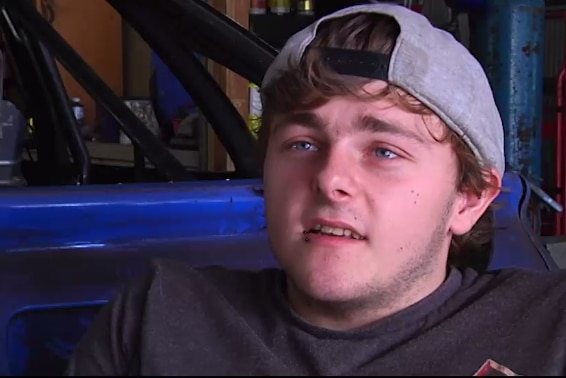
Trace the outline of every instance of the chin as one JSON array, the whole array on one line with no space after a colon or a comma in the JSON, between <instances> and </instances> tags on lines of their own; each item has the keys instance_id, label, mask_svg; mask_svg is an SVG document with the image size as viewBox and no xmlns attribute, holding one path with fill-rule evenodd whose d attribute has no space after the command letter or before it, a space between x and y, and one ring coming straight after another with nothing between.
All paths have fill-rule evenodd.
<instances>
[{"instance_id":1,"label":"chin","mask_svg":"<svg viewBox=\"0 0 566 378\"><path fill-rule=\"evenodd\" d=\"M352 273L332 271L333 270L324 270L319 268L311 271L304 271L292 272L291 280L298 290L300 292L309 297L318 301L329 302L343 302L352 300L360 297L365 289L370 286L368 283L359 282L355 282L353 277L356 277Z\"/></svg>"},{"instance_id":2,"label":"chin","mask_svg":"<svg viewBox=\"0 0 566 378\"><path fill-rule=\"evenodd\" d=\"M367 269L373 265L370 253L364 248L357 247L355 251L349 245L347 249L341 246L320 246L306 245L303 240L304 237L301 232L300 239L294 240L278 240L280 249L272 249L281 267L286 273L297 290L311 297L321 300L340 301L358 297L371 287L377 273Z\"/></svg>"},{"instance_id":3,"label":"chin","mask_svg":"<svg viewBox=\"0 0 566 378\"><path fill-rule=\"evenodd\" d=\"M302 292L310 298L318 302L331 303L345 303L353 301L359 299L361 293L352 289L341 287L320 287L312 286L306 290Z\"/></svg>"}]
</instances>

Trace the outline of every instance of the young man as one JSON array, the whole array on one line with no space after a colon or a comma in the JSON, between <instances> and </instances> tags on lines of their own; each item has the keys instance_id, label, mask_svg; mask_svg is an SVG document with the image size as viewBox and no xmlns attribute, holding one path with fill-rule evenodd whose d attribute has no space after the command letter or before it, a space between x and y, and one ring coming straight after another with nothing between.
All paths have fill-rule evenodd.
<instances>
[{"instance_id":1,"label":"young man","mask_svg":"<svg viewBox=\"0 0 566 378\"><path fill-rule=\"evenodd\" d=\"M264 182L267 224L273 251L282 269L257 272L236 272L213 268L195 270L173 262L156 262L152 275L127 287L103 311L76 350L68 374L215 375L455 375L565 374L566 368L565 280L563 272L544 273L515 270L481 273L457 265L484 240L487 209L499 192L504 165L502 124L485 73L471 54L448 34L432 27L426 18L398 5L372 4L345 9L328 16L291 38L266 74L262 89L265 122L260 136L264 155Z\"/></svg>"}]
</instances>

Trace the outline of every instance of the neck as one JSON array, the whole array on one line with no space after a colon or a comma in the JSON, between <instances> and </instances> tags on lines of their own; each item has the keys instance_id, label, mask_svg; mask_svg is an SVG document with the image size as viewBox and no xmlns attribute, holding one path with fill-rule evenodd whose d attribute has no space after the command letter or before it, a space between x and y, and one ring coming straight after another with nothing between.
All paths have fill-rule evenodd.
<instances>
[{"instance_id":1,"label":"neck","mask_svg":"<svg viewBox=\"0 0 566 378\"><path fill-rule=\"evenodd\" d=\"M410 284L390 290L377 290L367 295L340 301L331 301L315 298L302 291L288 279L287 284L287 295L290 305L297 314L308 323L321 328L340 331L345 331L363 328L376 323L392 315L401 311L422 300L434 292L446 280L446 269L432 273Z\"/></svg>"}]
</instances>

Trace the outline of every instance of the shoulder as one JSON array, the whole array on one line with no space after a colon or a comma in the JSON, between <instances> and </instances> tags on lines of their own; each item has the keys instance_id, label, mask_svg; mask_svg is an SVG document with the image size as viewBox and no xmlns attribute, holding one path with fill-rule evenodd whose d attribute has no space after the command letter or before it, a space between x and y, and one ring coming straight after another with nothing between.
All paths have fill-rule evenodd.
<instances>
[{"instance_id":1,"label":"shoulder","mask_svg":"<svg viewBox=\"0 0 566 378\"><path fill-rule=\"evenodd\" d=\"M243 313L247 308L258 309L266 302L262 290L276 280L278 273L274 270L250 271L225 269L221 267L194 268L180 261L168 260L154 260L144 273L128 281L101 310L93 323L76 347L68 369L68 375L125 375L139 371L142 345L153 336L158 335L154 343L173 340L182 331L187 329L186 325L188 321L197 329L206 329L217 324L209 320L215 317L224 317L231 320L234 314Z\"/></svg>"},{"instance_id":2,"label":"shoulder","mask_svg":"<svg viewBox=\"0 0 566 378\"><path fill-rule=\"evenodd\" d=\"M229 268L218 266L205 266L195 267L181 261L165 259L157 259L152 262L152 281L161 285L166 285L172 288L177 285L186 286L196 285L201 288L206 287L216 288L222 290L228 290L233 287L248 287L263 283L271 282L280 275L280 270L271 268L267 269L257 269L253 270Z\"/></svg>"},{"instance_id":3,"label":"shoulder","mask_svg":"<svg viewBox=\"0 0 566 378\"><path fill-rule=\"evenodd\" d=\"M173 304L178 304L180 300L184 302L209 302L218 299L234 303L250 300L256 301L258 297L264 297L275 290L282 273L276 269L262 269L256 270L234 269L218 266L193 267L181 261L162 259L152 261L151 274L151 283L146 287L149 301Z\"/></svg>"},{"instance_id":4,"label":"shoulder","mask_svg":"<svg viewBox=\"0 0 566 378\"><path fill-rule=\"evenodd\" d=\"M545 271L516 268L509 268L505 269L497 270L490 273L493 277L494 282L498 282L507 285L511 285L518 289L525 288L556 288L560 290L566 289L566 270Z\"/></svg>"},{"instance_id":5,"label":"shoulder","mask_svg":"<svg viewBox=\"0 0 566 378\"><path fill-rule=\"evenodd\" d=\"M546 271L534 270L515 268L508 268L484 273L464 272L464 284L470 288L474 287L485 293L489 292L495 294L495 297L501 299L505 302L531 302L531 303L550 300L558 305L559 302L566 305L566 301L561 301L561 299L566 299L566 270Z\"/></svg>"},{"instance_id":6,"label":"shoulder","mask_svg":"<svg viewBox=\"0 0 566 378\"><path fill-rule=\"evenodd\" d=\"M254 270L232 269L219 266L210 266L194 267L182 261L169 259L154 259L142 274L130 279L119 288L106 308L110 311L131 314L130 318L140 318L150 308L157 308L175 307L180 304L217 301L218 298L230 301L242 301L247 298L267 295L275 290L282 273L274 268Z\"/></svg>"}]
</instances>

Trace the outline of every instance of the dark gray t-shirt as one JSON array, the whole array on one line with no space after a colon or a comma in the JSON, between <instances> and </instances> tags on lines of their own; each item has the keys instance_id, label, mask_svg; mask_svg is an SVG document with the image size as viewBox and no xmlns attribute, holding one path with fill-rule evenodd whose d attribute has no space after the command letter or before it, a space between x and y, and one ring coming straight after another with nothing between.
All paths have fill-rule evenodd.
<instances>
[{"instance_id":1,"label":"dark gray t-shirt","mask_svg":"<svg viewBox=\"0 0 566 378\"><path fill-rule=\"evenodd\" d=\"M105 308L77 347L68 371L70 375L421 375L473 375L487 360L492 360L521 375L562 375L566 373L566 272L535 272L513 269L478 275L475 271L452 269L440 288L422 301L366 329L353 331L331 331L307 324L290 309L284 298L284 274L276 269L254 272L231 271L220 268L193 269L173 261L156 261L149 276L128 286Z\"/></svg>"}]
</instances>

